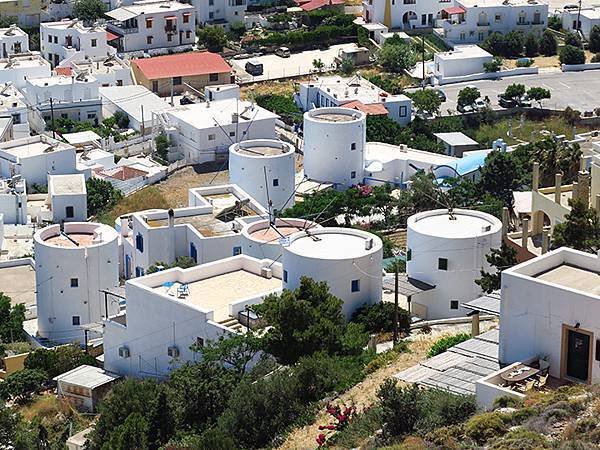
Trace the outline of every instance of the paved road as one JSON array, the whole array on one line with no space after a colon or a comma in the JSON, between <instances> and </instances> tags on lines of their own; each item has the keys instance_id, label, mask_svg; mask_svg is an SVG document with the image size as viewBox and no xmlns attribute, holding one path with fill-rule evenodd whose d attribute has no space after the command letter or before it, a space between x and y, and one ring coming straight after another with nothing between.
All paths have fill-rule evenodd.
<instances>
[{"instance_id":1,"label":"paved road","mask_svg":"<svg viewBox=\"0 0 600 450\"><path fill-rule=\"evenodd\" d=\"M273 54L265 55L260 57L235 60L230 60L230 64L233 66L235 74L239 77L242 83L247 82L271 80L295 76L308 74L313 71L312 61L319 58L326 66L331 68L335 58L338 54L340 49L347 48L355 48L356 44L347 44L335 45L326 50L313 50L296 53L292 53L289 58L282 58ZM244 67L247 61L256 59L263 63L264 72L263 75L254 77L246 72Z\"/></svg>"},{"instance_id":2,"label":"paved road","mask_svg":"<svg viewBox=\"0 0 600 450\"><path fill-rule=\"evenodd\" d=\"M543 102L543 106L554 109L562 110L569 106L582 112L587 111L592 111L600 106L600 70L595 70L581 72L548 72L535 75L528 75L513 77L508 77L498 80L489 80L473 81L447 85L439 87L447 95L447 101L441 105L442 114L447 114L447 109L456 110L457 106L456 100L459 91L468 85L475 85L480 91L482 97L488 96L494 109L499 108L497 101L497 95L505 91L506 87L513 83L520 83L528 87L535 86L543 87L550 90L552 98Z\"/></svg>"}]
</instances>

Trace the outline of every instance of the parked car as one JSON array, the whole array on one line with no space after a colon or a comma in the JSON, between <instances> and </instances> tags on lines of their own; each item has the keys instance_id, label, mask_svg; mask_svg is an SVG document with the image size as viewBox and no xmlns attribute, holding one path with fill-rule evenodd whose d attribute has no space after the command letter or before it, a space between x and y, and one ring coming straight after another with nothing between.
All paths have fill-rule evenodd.
<instances>
[{"instance_id":1,"label":"parked car","mask_svg":"<svg viewBox=\"0 0 600 450\"><path fill-rule=\"evenodd\" d=\"M441 102L445 102L447 99L446 95L443 91L438 89L436 92L438 96L441 101Z\"/></svg>"},{"instance_id":2,"label":"parked car","mask_svg":"<svg viewBox=\"0 0 600 450\"><path fill-rule=\"evenodd\" d=\"M473 109L477 112L481 112L485 110L487 107L487 103L480 97L475 101L473 105Z\"/></svg>"},{"instance_id":3,"label":"parked car","mask_svg":"<svg viewBox=\"0 0 600 450\"><path fill-rule=\"evenodd\" d=\"M285 47L280 47L275 50L275 54L280 57L285 58L286 58L290 57L290 53L291 55L289 48Z\"/></svg>"},{"instance_id":4,"label":"parked car","mask_svg":"<svg viewBox=\"0 0 600 450\"><path fill-rule=\"evenodd\" d=\"M517 102L514 99L504 96L504 94L499 94L498 97L498 102L501 107L506 108L514 108L518 106Z\"/></svg>"},{"instance_id":5,"label":"parked car","mask_svg":"<svg viewBox=\"0 0 600 450\"><path fill-rule=\"evenodd\" d=\"M256 60L250 60L245 65L245 71L251 75L256 76L262 75L264 70L263 65L260 61Z\"/></svg>"}]
</instances>

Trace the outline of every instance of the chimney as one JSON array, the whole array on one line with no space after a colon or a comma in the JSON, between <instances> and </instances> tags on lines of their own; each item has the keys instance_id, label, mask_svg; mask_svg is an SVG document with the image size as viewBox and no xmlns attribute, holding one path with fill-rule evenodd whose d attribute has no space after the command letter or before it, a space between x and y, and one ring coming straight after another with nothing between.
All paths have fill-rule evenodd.
<instances>
[{"instance_id":1,"label":"chimney","mask_svg":"<svg viewBox=\"0 0 600 450\"><path fill-rule=\"evenodd\" d=\"M522 239L521 246L525 249L529 248L528 247L528 243L529 225L529 219L527 218L523 218L522 223Z\"/></svg>"},{"instance_id":2,"label":"chimney","mask_svg":"<svg viewBox=\"0 0 600 450\"><path fill-rule=\"evenodd\" d=\"M537 192L539 188L539 180L540 166L539 162L534 162L533 164L532 185L532 190Z\"/></svg>"},{"instance_id":3,"label":"chimney","mask_svg":"<svg viewBox=\"0 0 600 450\"><path fill-rule=\"evenodd\" d=\"M173 228L174 226L174 211L173 209L169 209L168 212L168 224L169 228Z\"/></svg>"},{"instance_id":4,"label":"chimney","mask_svg":"<svg viewBox=\"0 0 600 450\"><path fill-rule=\"evenodd\" d=\"M550 241L549 236L550 227L546 226L544 226L542 232L542 247L541 251L543 255L544 254L547 253L549 249L549 245Z\"/></svg>"},{"instance_id":5,"label":"chimney","mask_svg":"<svg viewBox=\"0 0 600 450\"><path fill-rule=\"evenodd\" d=\"M578 192L580 200L585 203L586 207L590 205L590 177L588 171L583 170L578 173L578 178L579 192Z\"/></svg>"},{"instance_id":6,"label":"chimney","mask_svg":"<svg viewBox=\"0 0 600 450\"><path fill-rule=\"evenodd\" d=\"M556 175L555 173L555 203L559 203L560 205L561 199L561 193L562 175L561 173L557 173Z\"/></svg>"}]
</instances>

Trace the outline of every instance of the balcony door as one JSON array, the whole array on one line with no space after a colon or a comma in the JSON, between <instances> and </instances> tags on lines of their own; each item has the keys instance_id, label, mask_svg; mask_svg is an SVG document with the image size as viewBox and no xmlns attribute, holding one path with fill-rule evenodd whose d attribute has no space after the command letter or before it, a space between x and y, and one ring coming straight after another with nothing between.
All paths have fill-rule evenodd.
<instances>
[{"instance_id":1,"label":"balcony door","mask_svg":"<svg viewBox=\"0 0 600 450\"><path fill-rule=\"evenodd\" d=\"M575 381L585 383L589 383L591 379L592 353L593 333L581 329L563 325L561 368L561 377Z\"/></svg>"}]
</instances>

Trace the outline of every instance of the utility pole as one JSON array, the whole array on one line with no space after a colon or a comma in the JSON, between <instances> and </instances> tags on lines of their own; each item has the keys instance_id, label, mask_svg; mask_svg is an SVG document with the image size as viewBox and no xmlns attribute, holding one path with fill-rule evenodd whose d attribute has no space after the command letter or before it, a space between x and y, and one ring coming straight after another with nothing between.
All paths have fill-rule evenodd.
<instances>
[{"instance_id":1,"label":"utility pole","mask_svg":"<svg viewBox=\"0 0 600 450\"><path fill-rule=\"evenodd\" d=\"M89 353L88 350L88 329L84 329L84 339L85 345L84 349L86 354Z\"/></svg>"},{"instance_id":2,"label":"utility pole","mask_svg":"<svg viewBox=\"0 0 600 450\"><path fill-rule=\"evenodd\" d=\"M170 87L170 104L173 108L174 104L173 98L174 94L174 88L173 79L171 76Z\"/></svg>"},{"instance_id":3,"label":"utility pole","mask_svg":"<svg viewBox=\"0 0 600 450\"><path fill-rule=\"evenodd\" d=\"M55 123L54 114L53 103L53 99L54 98L50 97L50 101L51 117L52 128L53 134L53 138L56 139Z\"/></svg>"},{"instance_id":4,"label":"utility pole","mask_svg":"<svg viewBox=\"0 0 600 450\"><path fill-rule=\"evenodd\" d=\"M142 137L143 138L145 134L144 116L144 110L143 105L144 104L140 105L141 109L141 124L140 126Z\"/></svg>"},{"instance_id":5,"label":"utility pole","mask_svg":"<svg viewBox=\"0 0 600 450\"><path fill-rule=\"evenodd\" d=\"M399 335L398 327L399 291L399 271L398 266L397 255L395 254L394 264L395 266L395 278L394 301L394 312L393 335L393 341L394 345L397 344Z\"/></svg>"},{"instance_id":6,"label":"utility pole","mask_svg":"<svg viewBox=\"0 0 600 450\"><path fill-rule=\"evenodd\" d=\"M425 90L425 45L424 34L421 35L422 39L422 78L423 76L422 85L422 89Z\"/></svg>"},{"instance_id":7,"label":"utility pole","mask_svg":"<svg viewBox=\"0 0 600 450\"><path fill-rule=\"evenodd\" d=\"M582 0L579 0L578 9L577 22L576 26L576 30L580 31L580 17L582 5Z\"/></svg>"}]
</instances>

